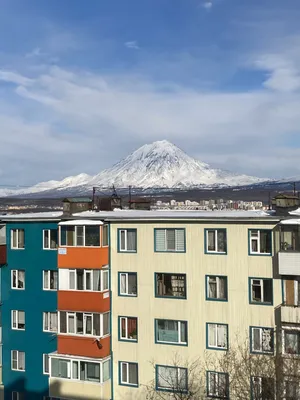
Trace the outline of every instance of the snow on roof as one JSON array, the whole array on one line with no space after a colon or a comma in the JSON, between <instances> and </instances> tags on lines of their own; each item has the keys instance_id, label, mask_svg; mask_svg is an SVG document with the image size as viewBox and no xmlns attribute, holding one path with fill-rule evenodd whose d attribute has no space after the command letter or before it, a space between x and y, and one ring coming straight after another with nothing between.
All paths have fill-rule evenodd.
<instances>
[{"instance_id":1,"label":"snow on roof","mask_svg":"<svg viewBox=\"0 0 300 400\"><path fill-rule=\"evenodd\" d=\"M11 220L16 220L25 219L23 220L30 219L60 219L63 213L62 211L57 211L59 212L44 212L28 213L12 214L0 215L0 220L6 221Z\"/></svg>"},{"instance_id":2,"label":"snow on roof","mask_svg":"<svg viewBox=\"0 0 300 400\"><path fill-rule=\"evenodd\" d=\"M291 218L291 219L282 220L280 224L285 225L300 225L300 219L295 219Z\"/></svg>"},{"instance_id":3,"label":"snow on roof","mask_svg":"<svg viewBox=\"0 0 300 400\"><path fill-rule=\"evenodd\" d=\"M59 225L69 225L67 226L74 225L103 225L103 222L99 220L71 220L67 221L63 221L58 224Z\"/></svg>"},{"instance_id":4,"label":"snow on roof","mask_svg":"<svg viewBox=\"0 0 300 400\"><path fill-rule=\"evenodd\" d=\"M124 210L116 209L113 211L87 211L73 214L73 216L85 218L116 219L202 219L209 219L228 218L232 219L247 218L272 218L269 213L260 210L252 211L212 211L190 210L154 210Z\"/></svg>"},{"instance_id":5,"label":"snow on roof","mask_svg":"<svg viewBox=\"0 0 300 400\"><path fill-rule=\"evenodd\" d=\"M300 216L300 208L297 209L289 212L290 215L296 215Z\"/></svg>"}]
</instances>

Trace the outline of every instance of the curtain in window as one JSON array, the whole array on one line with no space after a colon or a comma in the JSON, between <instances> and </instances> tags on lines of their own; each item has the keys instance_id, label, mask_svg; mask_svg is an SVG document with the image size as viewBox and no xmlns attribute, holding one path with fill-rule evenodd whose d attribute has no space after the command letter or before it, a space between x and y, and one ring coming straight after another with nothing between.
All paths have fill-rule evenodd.
<instances>
[{"instance_id":1,"label":"curtain in window","mask_svg":"<svg viewBox=\"0 0 300 400\"><path fill-rule=\"evenodd\" d=\"M120 274L120 293L123 294L127 293L126 282L126 276L128 275L124 274Z\"/></svg>"},{"instance_id":2,"label":"curtain in window","mask_svg":"<svg viewBox=\"0 0 300 400\"><path fill-rule=\"evenodd\" d=\"M261 342L260 329L258 328L253 328L252 331L252 340L253 350L256 351L260 351L261 349Z\"/></svg>"},{"instance_id":3,"label":"curtain in window","mask_svg":"<svg viewBox=\"0 0 300 400\"><path fill-rule=\"evenodd\" d=\"M91 315L87 315L86 317L85 315L85 334L92 334L92 317Z\"/></svg>"},{"instance_id":4,"label":"curtain in window","mask_svg":"<svg viewBox=\"0 0 300 400\"><path fill-rule=\"evenodd\" d=\"M49 280L49 271L44 271L44 282L43 284L45 289L48 289L49 287L49 282L48 284Z\"/></svg>"},{"instance_id":5,"label":"curtain in window","mask_svg":"<svg viewBox=\"0 0 300 400\"><path fill-rule=\"evenodd\" d=\"M136 249L136 231L134 230L127 230L127 250L130 251L135 251Z\"/></svg>"},{"instance_id":6,"label":"curtain in window","mask_svg":"<svg viewBox=\"0 0 300 400\"><path fill-rule=\"evenodd\" d=\"M12 351L12 367L13 369L17 369L18 367L18 355L17 351L13 350L15 351Z\"/></svg>"},{"instance_id":7,"label":"curtain in window","mask_svg":"<svg viewBox=\"0 0 300 400\"><path fill-rule=\"evenodd\" d=\"M58 323L58 317L56 312L50 314L50 330L55 331L57 331Z\"/></svg>"},{"instance_id":8,"label":"curtain in window","mask_svg":"<svg viewBox=\"0 0 300 400\"><path fill-rule=\"evenodd\" d=\"M209 346L211 346L215 347L216 345L216 332L217 326L213 324L208 324L208 342Z\"/></svg>"},{"instance_id":9,"label":"curtain in window","mask_svg":"<svg viewBox=\"0 0 300 400\"><path fill-rule=\"evenodd\" d=\"M223 325L218 325L217 327L218 331L217 336L217 346L220 347L224 348L227 347L227 326Z\"/></svg>"},{"instance_id":10,"label":"curtain in window","mask_svg":"<svg viewBox=\"0 0 300 400\"><path fill-rule=\"evenodd\" d=\"M71 290L75 290L76 288L75 281L76 271L72 270L70 270L69 273L69 287Z\"/></svg>"},{"instance_id":11,"label":"curtain in window","mask_svg":"<svg viewBox=\"0 0 300 400\"><path fill-rule=\"evenodd\" d=\"M100 291L101 289L101 285L100 274L101 274L100 270L93 270L93 291Z\"/></svg>"},{"instance_id":12,"label":"curtain in window","mask_svg":"<svg viewBox=\"0 0 300 400\"><path fill-rule=\"evenodd\" d=\"M273 335L271 330L269 329L262 329L262 347L264 351L268 351L269 352L273 351Z\"/></svg>"},{"instance_id":13,"label":"curtain in window","mask_svg":"<svg viewBox=\"0 0 300 400\"><path fill-rule=\"evenodd\" d=\"M18 248L24 248L24 231L23 229L19 229L18 232Z\"/></svg>"},{"instance_id":14,"label":"curtain in window","mask_svg":"<svg viewBox=\"0 0 300 400\"><path fill-rule=\"evenodd\" d=\"M72 377L73 379L77 379L79 378L79 374L78 361L72 361Z\"/></svg>"},{"instance_id":15,"label":"curtain in window","mask_svg":"<svg viewBox=\"0 0 300 400\"><path fill-rule=\"evenodd\" d=\"M137 332L137 319L135 318L129 318L127 319L128 329L128 336L132 338L136 338Z\"/></svg>"},{"instance_id":16,"label":"curtain in window","mask_svg":"<svg viewBox=\"0 0 300 400\"><path fill-rule=\"evenodd\" d=\"M219 278L219 297L222 299L226 299L227 295L226 290L226 278Z\"/></svg>"},{"instance_id":17,"label":"curtain in window","mask_svg":"<svg viewBox=\"0 0 300 400\"><path fill-rule=\"evenodd\" d=\"M217 281L216 277L209 277L209 298L217 298Z\"/></svg>"},{"instance_id":18,"label":"curtain in window","mask_svg":"<svg viewBox=\"0 0 300 400\"><path fill-rule=\"evenodd\" d=\"M44 329L45 331L49 330L49 314L48 312L44 312L43 315L44 325Z\"/></svg>"},{"instance_id":19,"label":"curtain in window","mask_svg":"<svg viewBox=\"0 0 300 400\"><path fill-rule=\"evenodd\" d=\"M166 231L162 229L157 229L159 230L155 230L155 250L159 252L166 251Z\"/></svg>"},{"instance_id":20,"label":"curtain in window","mask_svg":"<svg viewBox=\"0 0 300 400\"><path fill-rule=\"evenodd\" d=\"M12 246L13 248L17 248L18 247L17 240L17 230L13 230L11 231L12 233Z\"/></svg>"},{"instance_id":21,"label":"curtain in window","mask_svg":"<svg viewBox=\"0 0 300 400\"><path fill-rule=\"evenodd\" d=\"M18 288L24 288L25 280L25 271L23 270L19 270L18 273Z\"/></svg>"},{"instance_id":22,"label":"curtain in window","mask_svg":"<svg viewBox=\"0 0 300 400\"><path fill-rule=\"evenodd\" d=\"M215 231L207 231L207 250L210 251L216 251L215 235Z\"/></svg>"},{"instance_id":23,"label":"curtain in window","mask_svg":"<svg viewBox=\"0 0 300 400\"><path fill-rule=\"evenodd\" d=\"M121 378L122 382L127 383L128 381L127 366L129 364L125 363L122 363L121 366Z\"/></svg>"},{"instance_id":24,"label":"curtain in window","mask_svg":"<svg viewBox=\"0 0 300 400\"><path fill-rule=\"evenodd\" d=\"M25 370L25 353L20 351L18 353L18 369L21 370Z\"/></svg>"},{"instance_id":25,"label":"curtain in window","mask_svg":"<svg viewBox=\"0 0 300 400\"><path fill-rule=\"evenodd\" d=\"M176 250L175 233L175 229L167 229L166 231L167 245L167 249L168 251L172 251Z\"/></svg>"},{"instance_id":26,"label":"curtain in window","mask_svg":"<svg viewBox=\"0 0 300 400\"><path fill-rule=\"evenodd\" d=\"M122 230L121 230L119 234L120 234L120 250L126 250L126 231Z\"/></svg>"},{"instance_id":27,"label":"curtain in window","mask_svg":"<svg viewBox=\"0 0 300 400\"><path fill-rule=\"evenodd\" d=\"M176 251L182 252L185 251L185 244L184 229L176 229L175 231L176 247Z\"/></svg>"},{"instance_id":28,"label":"curtain in window","mask_svg":"<svg viewBox=\"0 0 300 400\"><path fill-rule=\"evenodd\" d=\"M285 341L285 353L290 354L299 354L299 337L297 333L295 332L285 332L285 337L284 335Z\"/></svg>"},{"instance_id":29,"label":"curtain in window","mask_svg":"<svg viewBox=\"0 0 300 400\"><path fill-rule=\"evenodd\" d=\"M69 314L68 317L68 333L75 333L75 316L73 314Z\"/></svg>"},{"instance_id":30,"label":"curtain in window","mask_svg":"<svg viewBox=\"0 0 300 400\"><path fill-rule=\"evenodd\" d=\"M226 242L226 231L222 230L218 230L217 232L218 248L218 252L226 252L227 243Z\"/></svg>"},{"instance_id":31,"label":"curtain in window","mask_svg":"<svg viewBox=\"0 0 300 400\"><path fill-rule=\"evenodd\" d=\"M23 311L19 311L18 314L19 321L18 322L18 326L20 329L24 329L25 327L25 312Z\"/></svg>"}]
</instances>

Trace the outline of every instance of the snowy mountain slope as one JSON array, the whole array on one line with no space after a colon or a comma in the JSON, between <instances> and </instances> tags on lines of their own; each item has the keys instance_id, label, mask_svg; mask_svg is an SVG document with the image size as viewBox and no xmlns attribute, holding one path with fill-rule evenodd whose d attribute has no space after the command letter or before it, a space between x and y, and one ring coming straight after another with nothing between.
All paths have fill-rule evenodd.
<instances>
[{"instance_id":1,"label":"snowy mountain slope","mask_svg":"<svg viewBox=\"0 0 300 400\"><path fill-rule=\"evenodd\" d=\"M107 169L92 177L86 174L80 174L76 176L71 176L59 181L52 180L47 182L40 183L30 188L14 191L15 195L38 193L46 194L56 192L83 192L90 189L94 186L109 187L113 185L120 188L129 186L145 188L161 187L168 188L188 188L202 186L238 186L258 183L268 180L212 168L207 164L197 160L189 156L175 145L165 140L150 143L143 146L136 150L124 159ZM5 196L5 190L2 195L0 191L0 195Z\"/></svg>"}]
</instances>

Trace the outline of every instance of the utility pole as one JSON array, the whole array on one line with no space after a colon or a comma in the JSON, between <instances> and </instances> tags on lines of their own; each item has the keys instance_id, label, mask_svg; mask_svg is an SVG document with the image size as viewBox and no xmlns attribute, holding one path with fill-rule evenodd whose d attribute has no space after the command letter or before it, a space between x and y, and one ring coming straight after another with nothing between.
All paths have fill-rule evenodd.
<instances>
[{"instance_id":1,"label":"utility pole","mask_svg":"<svg viewBox=\"0 0 300 400\"><path fill-rule=\"evenodd\" d=\"M131 203L132 199L131 194L131 188L132 188L130 184L129 187L129 209L131 209Z\"/></svg>"},{"instance_id":2,"label":"utility pole","mask_svg":"<svg viewBox=\"0 0 300 400\"><path fill-rule=\"evenodd\" d=\"M293 185L293 191L295 197L296 194L296 182L294 182Z\"/></svg>"},{"instance_id":3,"label":"utility pole","mask_svg":"<svg viewBox=\"0 0 300 400\"><path fill-rule=\"evenodd\" d=\"M95 202L95 195L96 187L93 187L92 196L92 210L94 210Z\"/></svg>"}]
</instances>

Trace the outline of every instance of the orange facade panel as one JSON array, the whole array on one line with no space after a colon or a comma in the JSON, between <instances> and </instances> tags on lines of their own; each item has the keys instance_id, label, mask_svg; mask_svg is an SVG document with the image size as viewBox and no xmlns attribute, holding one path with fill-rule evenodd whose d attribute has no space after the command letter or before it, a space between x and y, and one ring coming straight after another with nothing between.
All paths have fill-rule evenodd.
<instances>
[{"instance_id":1,"label":"orange facade panel","mask_svg":"<svg viewBox=\"0 0 300 400\"><path fill-rule=\"evenodd\" d=\"M99 269L105 265L107 265L109 261L109 247L61 247L58 250L58 268L78 268L95 269Z\"/></svg>"},{"instance_id":2,"label":"orange facade panel","mask_svg":"<svg viewBox=\"0 0 300 400\"><path fill-rule=\"evenodd\" d=\"M59 354L66 354L70 355L87 357L102 358L106 357L110 355L110 336L104 337L106 338L101 338L98 343L95 338L79 337L72 336L58 335L58 339L57 350Z\"/></svg>"},{"instance_id":3,"label":"orange facade panel","mask_svg":"<svg viewBox=\"0 0 300 400\"><path fill-rule=\"evenodd\" d=\"M103 293L99 292L75 291L58 291L58 310L77 311L86 312L98 312L102 313L110 310L110 299L108 291Z\"/></svg>"}]
</instances>

